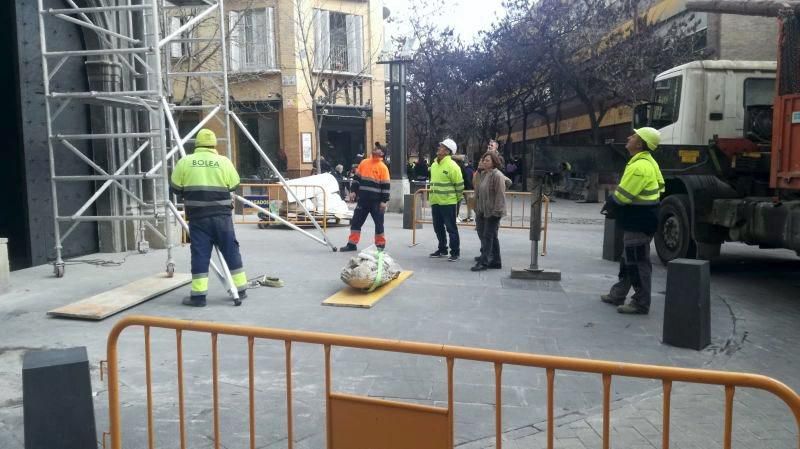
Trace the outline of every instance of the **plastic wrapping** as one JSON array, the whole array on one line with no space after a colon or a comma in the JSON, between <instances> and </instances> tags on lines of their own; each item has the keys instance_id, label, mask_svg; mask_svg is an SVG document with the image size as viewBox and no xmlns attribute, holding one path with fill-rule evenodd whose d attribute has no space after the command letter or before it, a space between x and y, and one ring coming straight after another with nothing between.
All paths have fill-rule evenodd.
<instances>
[{"instance_id":1,"label":"plastic wrapping","mask_svg":"<svg viewBox=\"0 0 800 449\"><path fill-rule=\"evenodd\" d=\"M340 277L343 282L354 288L366 291L371 291L385 284L398 277L402 269L385 251L379 251L374 245L360 252L354 257L349 260L347 265L342 269Z\"/></svg>"}]
</instances>

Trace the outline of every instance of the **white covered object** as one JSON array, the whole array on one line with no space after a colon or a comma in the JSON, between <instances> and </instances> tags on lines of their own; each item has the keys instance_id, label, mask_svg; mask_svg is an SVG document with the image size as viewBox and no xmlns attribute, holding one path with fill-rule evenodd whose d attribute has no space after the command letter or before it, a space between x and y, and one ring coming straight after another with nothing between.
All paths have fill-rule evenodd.
<instances>
[{"instance_id":1,"label":"white covered object","mask_svg":"<svg viewBox=\"0 0 800 449\"><path fill-rule=\"evenodd\" d=\"M387 253L383 252L382 265L383 269L381 270L380 277L376 282L379 270L378 262L380 258L377 248L374 245L362 251L355 257L351 258L348 263L342 270L340 276L341 280L351 287L364 290L369 290L374 286L379 287L398 277L402 269Z\"/></svg>"},{"instance_id":2,"label":"white covered object","mask_svg":"<svg viewBox=\"0 0 800 449\"><path fill-rule=\"evenodd\" d=\"M287 183L299 200L303 201L303 205L308 209L319 214L323 214L324 208L327 209L327 214L342 218L352 218L352 214L344 200L342 200L339 194L339 184L335 177L328 173L322 174L288 180ZM293 198L286 187L283 188L287 191L287 197L290 203L294 202ZM325 195L323 196L322 190L304 186L318 186L324 189ZM290 186L299 186L294 188Z\"/></svg>"}]
</instances>

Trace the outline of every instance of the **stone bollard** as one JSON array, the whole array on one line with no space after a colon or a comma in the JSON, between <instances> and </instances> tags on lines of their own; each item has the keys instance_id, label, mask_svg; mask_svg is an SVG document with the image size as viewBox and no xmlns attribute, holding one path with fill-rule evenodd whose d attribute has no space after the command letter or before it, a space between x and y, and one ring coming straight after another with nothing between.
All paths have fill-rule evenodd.
<instances>
[{"instance_id":1,"label":"stone bollard","mask_svg":"<svg viewBox=\"0 0 800 449\"><path fill-rule=\"evenodd\" d=\"M97 447L97 440L88 357L85 346L72 348L29 352L24 354L22 372L25 449L81 449Z\"/></svg>"},{"instance_id":2,"label":"stone bollard","mask_svg":"<svg viewBox=\"0 0 800 449\"><path fill-rule=\"evenodd\" d=\"M10 287L10 268L8 254L8 238L0 238L0 295L8 291Z\"/></svg>"},{"instance_id":3,"label":"stone bollard","mask_svg":"<svg viewBox=\"0 0 800 449\"><path fill-rule=\"evenodd\" d=\"M663 327L663 343L673 346L701 350L710 344L710 263L706 261L686 259L676 259L668 263L667 282Z\"/></svg>"},{"instance_id":4,"label":"stone bollard","mask_svg":"<svg viewBox=\"0 0 800 449\"><path fill-rule=\"evenodd\" d=\"M403 196L403 229L412 229L412 219L413 221L412 212L413 206L414 194L407 194ZM416 216L418 220L421 219L422 211L422 204L418 201L416 205ZM422 223L417 223L416 226L417 230L423 228Z\"/></svg>"},{"instance_id":5,"label":"stone bollard","mask_svg":"<svg viewBox=\"0 0 800 449\"><path fill-rule=\"evenodd\" d=\"M616 220L612 219L606 218L604 224L604 233L602 257L605 260L618 262L621 258L623 249L623 230L616 225Z\"/></svg>"}]
</instances>

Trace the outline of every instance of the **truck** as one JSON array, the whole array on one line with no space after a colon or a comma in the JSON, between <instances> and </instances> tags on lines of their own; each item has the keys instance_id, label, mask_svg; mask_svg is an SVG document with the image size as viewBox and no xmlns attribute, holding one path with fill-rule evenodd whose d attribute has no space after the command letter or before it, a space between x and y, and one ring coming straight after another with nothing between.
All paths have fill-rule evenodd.
<instances>
[{"instance_id":1,"label":"truck","mask_svg":"<svg viewBox=\"0 0 800 449\"><path fill-rule=\"evenodd\" d=\"M800 14L796 11L787 12L777 2L773 12L779 19L779 42L778 61L739 61L709 60L690 62L661 73L654 78L652 101L633 108L633 127L651 126L661 131L661 143L654 155L662 170L666 185L658 213L658 227L654 239L658 257L665 263L678 258L710 259L719 255L724 242L741 242L763 248L780 248L794 250L800 257L800 71L797 62L800 57ZM688 2L703 11L736 12L735 2Z\"/></svg>"}]
</instances>

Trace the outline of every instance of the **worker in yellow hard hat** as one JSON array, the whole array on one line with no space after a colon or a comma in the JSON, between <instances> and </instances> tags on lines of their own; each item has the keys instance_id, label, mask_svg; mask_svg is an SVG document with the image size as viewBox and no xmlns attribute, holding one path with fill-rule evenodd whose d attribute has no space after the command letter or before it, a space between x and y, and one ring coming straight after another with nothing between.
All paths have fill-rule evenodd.
<instances>
[{"instance_id":1,"label":"worker in yellow hard hat","mask_svg":"<svg viewBox=\"0 0 800 449\"><path fill-rule=\"evenodd\" d=\"M240 300L245 299L247 281L232 220L232 205L231 192L236 190L240 182L240 177L230 160L216 152L216 136L210 129L201 129L196 136L194 153L180 159L176 165L171 177L170 187L173 193L182 195L190 230L191 248L191 270L192 274L191 295L183 300L183 305L201 307L206 305L209 264L214 245L219 249L229 268Z\"/></svg>"},{"instance_id":2,"label":"worker in yellow hard hat","mask_svg":"<svg viewBox=\"0 0 800 449\"><path fill-rule=\"evenodd\" d=\"M651 279L650 244L656 231L658 223L657 216L660 196L665 190L665 183L658 164L651 154L660 144L660 132L647 126L636 130L627 140L626 149L631 156L618 187L607 200L602 212L609 218L615 218L623 231L623 251L617 283L612 286L609 293L601 296L602 301L617 306L617 312L631 314L648 314L651 300ZM632 285L634 292L629 303L625 304L626 297Z\"/></svg>"}]
</instances>

